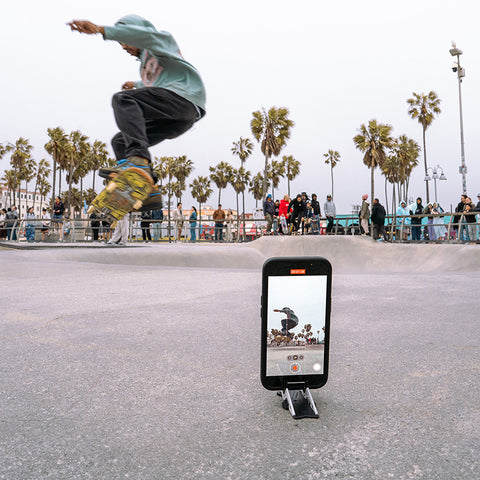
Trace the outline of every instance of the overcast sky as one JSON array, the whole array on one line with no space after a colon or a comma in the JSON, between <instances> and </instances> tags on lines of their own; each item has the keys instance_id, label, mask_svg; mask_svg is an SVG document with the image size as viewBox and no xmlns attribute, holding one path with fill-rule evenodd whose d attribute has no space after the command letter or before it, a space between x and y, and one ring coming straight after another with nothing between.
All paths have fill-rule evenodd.
<instances>
[{"instance_id":1,"label":"overcast sky","mask_svg":"<svg viewBox=\"0 0 480 480\"><path fill-rule=\"evenodd\" d=\"M295 124L290 140L280 155L292 155L301 162L301 175L292 183L292 195L303 190L317 193L322 202L331 189L330 171L322 156L331 148L340 151L341 161L334 170L336 211L349 213L353 204L360 204L362 194L370 192L370 175L352 141L360 125L372 119L392 125L394 137L404 134L421 143L422 127L408 116L406 100L413 94L434 90L441 99L442 112L427 131L427 158L430 166L442 165L448 180L437 183L440 202L445 206L457 203L461 192L458 86L449 51L453 39L464 53L460 60L467 71L462 86L468 193L475 199L480 190L480 141L475 122L480 96L478 87L480 77L478 12L474 1L344 1L326 2L315 0L286 1L246 0L235 2L211 0L143 1L47 1L11 1L2 6L1 52L1 119L0 142L13 142L22 135L33 143L35 159L49 158L43 147L47 140L46 128L60 126L68 132L79 129L93 140L98 139L108 143L117 130L110 105L111 97L125 81L138 79L138 63L114 42L106 42L99 36L85 36L71 31L64 23L73 19L87 19L102 25L109 25L125 14L136 13L149 19L160 30L167 30L174 35L184 55L201 73L207 89L207 116L185 135L152 148L153 156L187 155L196 165L189 182L198 175L208 175L208 167L223 160L238 166L239 160L231 154L230 148L241 136L253 138L250 131L251 113L263 107L287 107ZM425 196L423 166L413 171L409 196ZM256 142L254 151L246 166L254 174L263 168L264 159ZM383 203L385 199L383 178L377 171L375 193ZM224 207L235 207L235 196L229 187L222 195ZM193 202L188 192L182 200L188 208ZM218 193L215 187L209 203L215 206ZM0 163L0 172L10 167L5 157ZM286 179L275 196L286 194ZM247 195L247 209L255 205Z\"/></svg>"}]
</instances>

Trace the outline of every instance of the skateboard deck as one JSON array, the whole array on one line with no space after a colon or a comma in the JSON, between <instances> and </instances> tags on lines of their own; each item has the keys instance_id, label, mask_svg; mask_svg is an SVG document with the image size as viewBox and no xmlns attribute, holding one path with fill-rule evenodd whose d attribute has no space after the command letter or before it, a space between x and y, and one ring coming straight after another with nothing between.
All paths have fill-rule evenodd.
<instances>
[{"instance_id":1,"label":"skateboard deck","mask_svg":"<svg viewBox=\"0 0 480 480\"><path fill-rule=\"evenodd\" d=\"M106 187L93 201L88 211L90 213L95 210L113 220L119 220L131 211L140 209L143 203L152 191L154 186L153 181L149 175L139 168L132 167L124 170L119 173L110 181Z\"/></svg>"}]
</instances>

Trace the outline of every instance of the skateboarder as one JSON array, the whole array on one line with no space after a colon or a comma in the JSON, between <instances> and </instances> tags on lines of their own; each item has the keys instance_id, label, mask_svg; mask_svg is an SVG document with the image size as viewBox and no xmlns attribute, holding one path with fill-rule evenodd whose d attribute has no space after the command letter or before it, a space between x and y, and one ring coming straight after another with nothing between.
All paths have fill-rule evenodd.
<instances>
[{"instance_id":1,"label":"skateboarder","mask_svg":"<svg viewBox=\"0 0 480 480\"><path fill-rule=\"evenodd\" d=\"M120 131L112 138L112 146L118 163L114 169L101 169L100 175L107 176L119 173L127 169L140 168L156 183L156 179L151 164L151 158L148 148L166 139L176 138L191 128L193 124L205 115L205 89L200 76L196 69L184 59L175 40L169 32L157 31L151 22L137 15L127 15L116 22L114 26L100 26L86 20L74 20L68 23L71 30L90 35L101 34L105 40L113 40L119 42L123 49L140 61L140 81L128 81L123 84L122 90L113 96L112 103L115 119ZM158 208L160 195L159 189L155 186L149 197L143 201L143 209Z\"/></svg>"},{"instance_id":2,"label":"skateboarder","mask_svg":"<svg viewBox=\"0 0 480 480\"><path fill-rule=\"evenodd\" d=\"M288 307L285 307L281 309L274 309L273 312L280 312L284 313L288 316L281 320L282 329L281 331L283 335L292 335L288 330L295 328L298 324L298 318L295 314L293 310Z\"/></svg>"}]
</instances>

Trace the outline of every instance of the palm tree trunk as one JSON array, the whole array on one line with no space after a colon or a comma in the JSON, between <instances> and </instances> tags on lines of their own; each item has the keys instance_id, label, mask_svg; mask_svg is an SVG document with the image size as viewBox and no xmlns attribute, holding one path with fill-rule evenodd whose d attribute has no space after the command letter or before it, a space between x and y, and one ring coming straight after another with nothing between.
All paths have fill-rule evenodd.
<instances>
[{"instance_id":1,"label":"palm tree trunk","mask_svg":"<svg viewBox=\"0 0 480 480\"><path fill-rule=\"evenodd\" d=\"M268 155L265 155L265 160L264 175L262 193L262 200L266 197L268 186L267 188L268 182L267 174L268 172Z\"/></svg>"},{"instance_id":2,"label":"palm tree trunk","mask_svg":"<svg viewBox=\"0 0 480 480\"><path fill-rule=\"evenodd\" d=\"M387 189L387 180L385 177L385 199L387 210L387 217L389 213L388 190ZM373 199L371 199L372 204L373 206Z\"/></svg>"},{"instance_id":3,"label":"palm tree trunk","mask_svg":"<svg viewBox=\"0 0 480 480\"><path fill-rule=\"evenodd\" d=\"M290 199L290 181L287 176L287 186L288 196Z\"/></svg>"},{"instance_id":4,"label":"palm tree trunk","mask_svg":"<svg viewBox=\"0 0 480 480\"><path fill-rule=\"evenodd\" d=\"M93 173L93 179L92 188L94 192L95 190L95 183L96 171L98 170L94 170Z\"/></svg>"},{"instance_id":5,"label":"palm tree trunk","mask_svg":"<svg viewBox=\"0 0 480 480\"><path fill-rule=\"evenodd\" d=\"M371 198L373 202L374 194L374 169L375 168L371 167ZM332 193L332 197L333 199L333 195Z\"/></svg>"},{"instance_id":6,"label":"palm tree trunk","mask_svg":"<svg viewBox=\"0 0 480 480\"><path fill-rule=\"evenodd\" d=\"M334 188L333 171L333 167L331 164L331 191L332 199L334 199ZM372 201L374 200L372 199L371 199Z\"/></svg>"},{"instance_id":7,"label":"palm tree trunk","mask_svg":"<svg viewBox=\"0 0 480 480\"><path fill-rule=\"evenodd\" d=\"M199 222L198 223L199 227L198 232L198 238L200 241L201 237L202 230L201 217L201 207L202 203L200 201L199 204L199 214L198 218Z\"/></svg>"},{"instance_id":8,"label":"palm tree trunk","mask_svg":"<svg viewBox=\"0 0 480 480\"><path fill-rule=\"evenodd\" d=\"M239 230L239 202L238 198L239 196L237 192L236 196L237 212L237 238L236 240L238 243L239 239Z\"/></svg>"},{"instance_id":9,"label":"palm tree trunk","mask_svg":"<svg viewBox=\"0 0 480 480\"><path fill-rule=\"evenodd\" d=\"M427 176L427 170L428 170L427 166L426 147L426 130L427 129L423 128L423 138L424 156L424 160L425 176ZM428 181L425 181L426 186L427 206L429 202L429 188Z\"/></svg>"},{"instance_id":10,"label":"palm tree trunk","mask_svg":"<svg viewBox=\"0 0 480 480\"><path fill-rule=\"evenodd\" d=\"M54 163L53 161L53 180L52 184L53 184L52 193L51 208L53 212L54 199L55 195L56 179L56 169L57 169L56 165L55 154L53 156Z\"/></svg>"},{"instance_id":11,"label":"palm tree trunk","mask_svg":"<svg viewBox=\"0 0 480 480\"><path fill-rule=\"evenodd\" d=\"M242 215L243 233L243 241L247 240L246 239L245 226L245 201L244 192L242 192Z\"/></svg>"}]
</instances>

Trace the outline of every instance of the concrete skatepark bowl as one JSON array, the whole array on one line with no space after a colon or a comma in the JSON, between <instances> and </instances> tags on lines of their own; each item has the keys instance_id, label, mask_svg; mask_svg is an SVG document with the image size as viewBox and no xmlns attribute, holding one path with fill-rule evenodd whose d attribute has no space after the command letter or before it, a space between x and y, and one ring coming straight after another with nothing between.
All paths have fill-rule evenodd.
<instances>
[{"instance_id":1,"label":"concrete skatepark bowl","mask_svg":"<svg viewBox=\"0 0 480 480\"><path fill-rule=\"evenodd\" d=\"M288 479L480 479L480 330L478 326L480 267L480 251L477 245L395 245L374 243L367 238L310 238L265 238L247 245L151 245L128 248L71 248L36 250L0 250L1 280L0 296L1 384L0 479ZM262 389L259 378L261 266L267 257L281 255L322 255L333 263L330 377L326 387L312 391L321 418L294 421L275 393Z\"/></svg>"}]
</instances>

